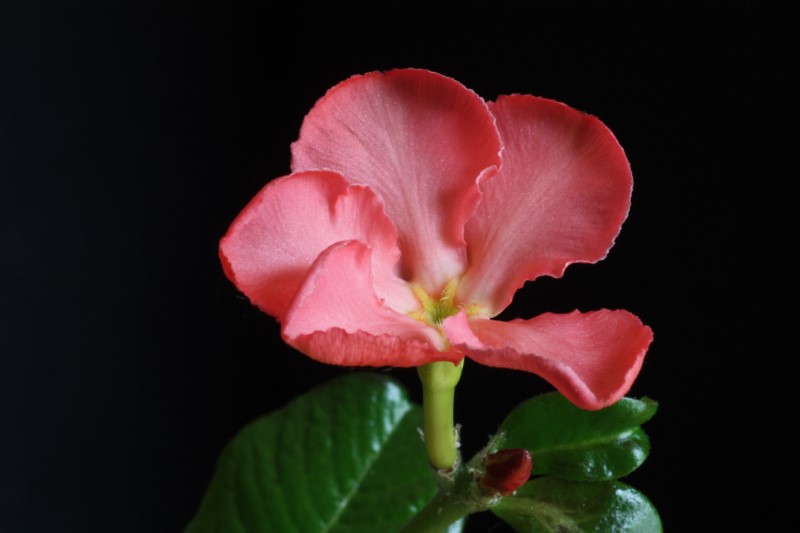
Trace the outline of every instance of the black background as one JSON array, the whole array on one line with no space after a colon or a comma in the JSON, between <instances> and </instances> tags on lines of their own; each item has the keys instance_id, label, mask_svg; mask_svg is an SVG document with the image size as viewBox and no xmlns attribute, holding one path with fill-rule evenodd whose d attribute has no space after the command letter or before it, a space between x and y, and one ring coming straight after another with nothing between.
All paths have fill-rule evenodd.
<instances>
[{"instance_id":1,"label":"black background","mask_svg":"<svg viewBox=\"0 0 800 533\"><path fill-rule=\"evenodd\" d=\"M561 280L541 279L525 287L503 317L531 317L540 312L607 307L629 309L655 329L655 340L631 395L658 399L661 411L646 427L654 447L646 465L626 480L647 494L660 510L667 531L703 530L735 516L729 509L708 511L708 496L730 488L741 467L723 458L729 448L741 446L727 390L743 349L737 338L745 325L735 304L744 298L738 271L744 227L754 216L742 185L766 178L752 169L754 138L760 135L761 108L772 101L788 74L777 61L784 35L778 26L745 5L703 10L568 9L514 8L504 3L462 4L450 11L390 2L367 10L292 4L271 8L265 2L113 3L11 1L0 5L0 203L3 289L0 346L0 531L7 533L70 532L177 532L191 519L212 473L219 450L242 425L319 383L352 370L320 365L282 345L275 321L252 308L224 277L217 258L216 244L237 212L269 179L288 173L290 143L295 140L304 114L329 87L353 74L396 67L423 67L453 77L489 100L506 93L530 93L557 99L601 118L617 136L629 156L635 180L631 213L609 257L596 265L572 266ZM456 411L467 456L481 446L513 404L550 387L535 376L468 364L458 390ZM413 369L383 370L406 384L414 400L420 397ZM489 514L472 520L472 531L507 531Z\"/></svg>"}]
</instances>

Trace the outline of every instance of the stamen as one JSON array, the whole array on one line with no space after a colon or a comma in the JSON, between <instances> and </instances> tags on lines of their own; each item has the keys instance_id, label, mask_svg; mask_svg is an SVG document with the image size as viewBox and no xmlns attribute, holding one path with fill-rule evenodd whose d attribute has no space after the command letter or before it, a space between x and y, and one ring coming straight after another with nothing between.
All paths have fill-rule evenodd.
<instances>
[{"instance_id":1,"label":"stamen","mask_svg":"<svg viewBox=\"0 0 800 533\"><path fill-rule=\"evenodd\" d=\"M440 326L445 319L458 313L459 309L455 303L455 295L459 279L455 278L447 283L442 291L438 300L434 300L421 286L415 284L411 284L412 291L420 302L422 308L408 314L413 318L425 322L431 325Z\"/></svg>"}]
</instances>

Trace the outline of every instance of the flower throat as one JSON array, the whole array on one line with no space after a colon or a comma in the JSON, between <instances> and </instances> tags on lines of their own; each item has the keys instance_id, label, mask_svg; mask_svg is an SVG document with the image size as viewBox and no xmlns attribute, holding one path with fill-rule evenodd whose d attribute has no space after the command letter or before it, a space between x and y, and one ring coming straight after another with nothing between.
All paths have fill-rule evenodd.
<instances>
[{"instance_id":1,"label":"flower throat","mask_svg":"<svg viewBox=\"0 0 800 533\"><path fill-rule=\"evenodd\" d=\"M458 313L460 309L455 305L454 298L458 282L457 277L446 284L437 300L431 297L421 286L414 284L411 285L413 292L421 304L421 308L408 314L413 318L434 326L440 326L445 319Z\"/></svg>"}]
</instances>

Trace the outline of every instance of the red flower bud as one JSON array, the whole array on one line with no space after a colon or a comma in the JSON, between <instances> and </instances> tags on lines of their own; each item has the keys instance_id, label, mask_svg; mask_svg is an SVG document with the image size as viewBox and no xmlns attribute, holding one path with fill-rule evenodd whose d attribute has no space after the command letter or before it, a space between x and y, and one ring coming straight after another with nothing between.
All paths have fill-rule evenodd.
<instances>
[{"instance_id":1,"label":"red flower bud","mask_svg":"<svg viewBox=\"0 0 800 533\"><path fill-rule=\"evenodd\" d=\"M509 495L527 482L530 477L532 468L532 455L527 449L518 448L516 449L506 449L487 455L485 462L485 471L480 481L480 485L498 492L503 495Z\"/></svg>"}]
</instances>

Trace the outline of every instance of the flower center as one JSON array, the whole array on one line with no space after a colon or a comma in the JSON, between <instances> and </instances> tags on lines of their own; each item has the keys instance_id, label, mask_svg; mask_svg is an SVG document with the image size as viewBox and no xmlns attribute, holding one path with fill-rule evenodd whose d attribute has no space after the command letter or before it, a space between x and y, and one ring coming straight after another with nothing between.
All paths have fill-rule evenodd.
<instances>
[{"instance_id":1,"label":"flower center","mask_svg":"<svg viewBox=\"0 0 800 533\"><path fill-rule=\"evenodd\" d=\"M454 302L454 298L458 282L457 278L448 282L437 299L432 298L422 287L415 284L411 286L414 293L420 302L421 308L409 314L412 318L421 321L433 326L440 326L445 319L458 313L459 309Z\"/></svg>"}]
</instances>

